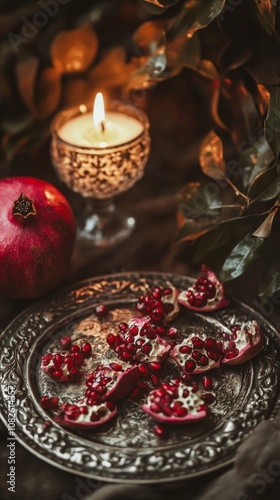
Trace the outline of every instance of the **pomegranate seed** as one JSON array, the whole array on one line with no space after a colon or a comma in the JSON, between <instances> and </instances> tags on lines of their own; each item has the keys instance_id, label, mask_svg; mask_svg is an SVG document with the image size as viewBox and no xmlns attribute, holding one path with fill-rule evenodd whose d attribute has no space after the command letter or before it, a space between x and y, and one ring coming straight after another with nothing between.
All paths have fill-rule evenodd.
<instances>
[{"instance_id":1,"label":"pomegranate seed","mask_svg":"<svg viewBox=\"0 0 280 500\"><path fill-rule=\"evenodd\" d=\"M53 362L56 367L59 368L61 367L63 360L62 356L59 354L55 354L53 358Z\"/></svg>"},{"instance_id":2,"label":"pomegranate seed","mask_svg":"<svg viewBox=\"0 0 280 500\"><path fill-rule=\"evenodd\" d=\"M74 344L71 348L71 353L80 353L80 348L79 346L75 344L75 346Z\"/></svg>"},{"instance_id":3,"label":"pomegranate seed","mask_svg":"<svg viewBox=\"0 0 280 500\"><path fill-rule=\"evenodd\" d=\"M167 432L166 428L161 425L156 425L154 428L154 433L157 437L162 438L166 438L167 434Z\"/></svg>"},{"instance_id":4,"label":"pomegranate seed","mask_svg":"<svg viewBox=\"0 0 280 500\"><path fill-rule=\"evenodd\" d=\"M89 357L90 356L92 352L92 348L90 343L86 342L85 341L82 345L82 352L85 357Z\"/></svg>"},{"instance_id":5,"label":"pomegranate seed","mask_svg":"<svg viewBox=\"0 0 280 500\"><path fill-rule=\"evenodd\" d=\"M184 417L188 414L188 410L186 408L182 407L183 408L174 408L173 411L173 415L174 415L181 418Z\"/></svg>"},{"instance_id":6,"label":"pomegranate seed","mask_svg":"<svg viewBox=\"0 0 280 500\"><path fill-rule=\"evenodd\" d=\"M90 419L92 422L96 422L100 420L100 416L97 414L93 413L90 418Z\"/></svg>"},{"instance_id":7,"label":"pomegranate seed","mask_svg":"<svg viewBox=\"0 0 280 500\"><path fill-rule=\"evenodd\" d=\"M133 401L134 400L138 399L141 395L141 391L138 389L140 388L136 388L131 392L130 397Z\"/></svg>"},{"instance_id":8,"label":"pomegranate seed","mask_svg":"<svg viewBox=\"0 0 280 500\"><path fill-rule=\"evenodd\" d=\"M149 343L144 344L141 348L141 350L144 354L149 355L152 350L152 345Z\"/></svg>"},{"instance_id":9,"label":"pomegranate seed","mask_svg":"<svg viewBox=\"0 0 280 500\"><path fill-rule=\"evenodd\" d=\"M124 351L121 356L121 359L124 361L131 361L133 356L127 351Z\"/></svg>"},{"instance_id":10,"label":"pomegranate seed","mask_svg":"<svg viewBox=\"0 0 280 500\"><path fill-rule=\"evenodd\" d=\"M156 331L157 335L162 336L164 336L166 333L166 329L165 327L161 325L157 325L156 327Z\"/></svg>"},{"instance_id":11,"label":"pomegranate seed","mask_svg":"<svg viewBox=\"0 0 280 500\"><path fill-rule=\"evenodd\" d=\"M58 379L60 379L61 378L63 374L62 370L58 369L56 371L55 369L52 373L53 378Z\"/></svg>"},{"instance_id":12,"label":"pomegranate seed","mask_svg":"<svg viewBox=\"0 0 280 500\"><path fill-rule=\"evenodd\" d=\"M109 366L113 369L113 370L119 372L117 371L122 371L122 366L118 363L116 363L112 362L112 364L111 362Z\"/></svg>"},{"instance_id":13,"label":"pomegranate seed","mask_svg":"<svg viewBox=\"0 0 280 500\"><path fill-rule=\"evenodd\" d=\"M75 361L75 363L77 366L81 366L84 362L84 358L82 354L79 352L73 352L72 357Z\"/></svg>"},{"instance_id":14,"label":"pomegranate seed","mask_svg":"<svg viewBox=\"0 0 280 500\"><path fill-rule=\"evenodd\" d=\"M191 347L187 345L184 345L179 348L179 352L181 352L183 354L191 354L192 350L192 348Z\"/></svg>"},{"instance_id":15,"label":"pomegranate seed","mask_svg":"<svg viewBox=\"0 0 280 500\"><path fill-rule=\"evenodd\" d=\"M116 336L113 334L109 334L106 340L108 341L106 342L110 345L108 346L114 346L114 345L116 341Z\"/></svg>"},{"instance_id":16,"label":"pomegranate seed","mask_svg":"<svg viewBox=\"0 0 280 500\"><path fill-rule=\"evenodd\" d=\"M209 359L204 355L202 355L198 361L197 359L197 364L200 366L207 366L209 363Z\"/></svg>"},{"instance_id":17,"label":"pomegranate seed","mask_svg":"<svg viewBox=\"0 0 280 500\"><path fill-rule=\"evenodd\" d=\"M168 330L167 335L170 339L174 339L177 338L178 334L178 332L177 328L173 327L170 327Z\"/></svg>"},{"instance_id":18,"label":"pomegranate seed","mask_svg":"<svg viewBox=\"0 0 280 500\"><path fill-rule=\"evenodd\" d=\"M188 389L184 389L183 392L183 397L187 398L189 395L189 390Z\"/></svg>"},{"instance_id":19,"label":"pomegranate seed","mask_svg":"<svg viewBox=\"0 0 280 500\"><path fill-rule=\"evenodd\" d=\"M41 407L44 409L50 409L48 410L56 409L58 406L59 402L59 398L55 396L43 396L41 399Z\"/></svg>"},{"instance_id":20,"label":"pomegranate seed","mask_svg":"<svg viewBox=\"0 0 280 500\"><path fill-rule=\"evenodd\" d=\"M80 409L80 413L83 414L88 414L88 410L87 406L81 406Z\"/></svg>"},{"instance_id":21,"label":"pomegranate seed","mask_svg":"<svg viewBox=\"0 0 280 500\"><path fill-rule=\"evenodd\" d=\"M187 360L184 367L187 372L190 373L194 371L196 367L196 362L193 360Z\"/></svg>"},{"instance_id":22,"label":"pomegranate seed","mask_svg":"<svg viewBox=\"0 0 280 500\"><path fill-rule=\"evenodd\" d=\"M192 354L192 358L197 362L199 361L202 356L202 355L199 351L195 350L193 350Z\"/></svg>"},{"instance_id":23,"label":"pomegranate seed","mask_svg":"<svg viewBox=\"0 0 280 500\"><path fill-rule=\"evenodd\" d=\"M209 393L204 394L202 397L206 404L212 404L216 399L214 395L215 394L213 394L209 392Z\"/></svg>"},{"instance_id":24,"label":"pomegranate seed","mask_svg":"<svg viewBox=\"0 0 280 500\"><path fill-rule=\"evenodd\" d=\"M149 373L147 368L145 364L141 364L137 366L139 367L138 368L142 376L147 377L149 376Z\"/></svg>"},{"instance_id":25,"label":"pomegranate seed","mask_svg":"<svg viewBox=\"0 0 280 500\"><path fill-rule=\"evenodd\" d=\"M160 413L161 411L161 409L159 405L155 403L151 404L150 408L152 412L156 413Z\"/></svg>"},{"instance_id":26,"label":"pomegranate seed","mask_svg":"<svg viewBox=\"0 0 280 500\"><path fill-rule=\"evenodd\" d=\"M95 310L95 314L99 317L103 317L107 315L108 314L108 310L106 306L101 304L101 305L96 306Z\"/></svg>"},{"instance_id":27,"label":"pomegranate seed","mask_svg":"<svg viewBox=\"0 0 280 500\"><path fill-rule=\"evenodd\" d=\"M213 386L212 381L212 379L208 376L204 376L202 380L202 383L205 390L211 390Z\"/></svg>"},{"instance_id":28,"label":"pomegranate seed","mask_svg":"<svg viewBox=\"0 0 280 500\"><path fill-rule=\"evenodd\" d=\"M159 383L160 379L158 375L154 374L151 377L151 379L152 383L155 387L159 385Z\"/></svg>"},{"instance_id":29,"label":"pomegranate seed","mask_svg":"<svg viewBox=\"0 0 280 500\"><path fill-rule=\"evenodd\" d=\"M163 292L159 287L155 287L154 289L153 287L152 294L156 299L161 299Z\"/></svg>"},{"instance_id":30,"label":"pomegranate seed","mask_svg":"<svg viewBox=\"0 0 280 500\"><path fill-rule=\"evenodd\" d=\"M111 411L114 411L116 407L114 403L110 401L107 401L106 404L107 408Z\"/></svg>"},{"instance_id":31,"label":"pomegranate seed","mask_svg":"<svg viewBox=\"0 0 280 500\"><path fill-rule=\"evenodd\" d=\"M193 383L192 392L193 393L198 393L196 392L200 389L199 388L197 383Z\"/></svg>"},{"instance_id":32,"label":"pomegranate seed","mask_svg":"<svg viewBox=\"0 0 280 500\"><path fill-rule=\"evenodd\" d=\"M204 348L204 341L198 337L196 336L197 337L193 337L191 340L193 344L194 348L200 350Z\"/></svg>"},{"instance_id":33,"label":"pomegranate seed","mask_svg":"<svg viewBox=\"0 0 280 500\"><path fill-rule=\"evenodd\" d=\"M215 339L211 337L208 337L205 341L205 348L210 351L215 351L219 348Z\"/></svg>"},{"instance_id":34,"label":"pomegranate seed","mask_svg":"<svg viewBox=\"0 0 280 500\"><path fill-rule=\"evenodd\" d=\"M215 352L209 351L207 351L207 354L208 358L214 361L218 361L220 359L220 355Z\"/></svg>"},{"instance_id":35,"label":"pomegranate seed","mask_svg":"<svg viewBox=\"0 0 280 500\"><path fill-rule=\"evenodd\" d=\"M121 332L126 332L128 328L128 324L124 322L120 322L122 323L119 323L118 327Z\"/></svg>"},{"instance_id":36,"label":"pomegranate seed","mask_svg":"<svg viewBox=\"0 0 280 500\"><path fill-rule=\"evenodd\" d=\"M59 341L60 345L63 349L68 349L71 345L71 337L67 335L63 336Z\"/></svg>"},{"instance_id":37,"label":"pomegranate seed","mask_svg":"<svg viewBox=\"0 0 280 500\"><path fill-rule=\"evenodd\" d=\"M204 411L208 413L209 408L208 407L206 404L205 405L201 405L197 408L197 412Z\"/></svg>"},{"instance_id":38,"label":"pomegranate seed","mask_svg":"<svg viewBox=\"0 0 280 500\"><path fill-rule=\"evenodd\" d=\"M149 370L149 371L153 372L157 372L161 370L161 364L158 362L150 362L150 364L149 362L147 366Z\"/></svg>"},{"instance_id":39,"label":"pomegranate seed","mask_svg":"<svg viewBox=\"0 0 280 500\"><path fill-rule=\"evenodd\" d=\"M193 377L191 375L187 374L183 374L182 377L182 381L183 381L188 385L193 385L194 381ZM178 379L179 381L181 380L179 379Z\"/></svg>"}]
</instances>

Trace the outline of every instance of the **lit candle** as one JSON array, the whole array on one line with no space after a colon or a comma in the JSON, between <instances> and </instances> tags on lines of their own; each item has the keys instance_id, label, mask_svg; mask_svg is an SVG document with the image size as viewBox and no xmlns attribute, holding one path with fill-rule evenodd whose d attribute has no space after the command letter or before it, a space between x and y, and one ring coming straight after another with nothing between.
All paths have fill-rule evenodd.
<instances>
[{"instance_id":1,"label":"lit candle","mask_svg":"<svg viewBox=\"0 0 280 500\"><path fill-rule=\"evenodd\" d=\"M143 124L135 118L124 113L115 111L110 111L105 114L104 103L102 94L98 93L95 99L93 114L89 112L84 105L80 105L80 115L71 119L62 125L58 132L59 137L66 142L77 146L102 148L113 147L127 143L135 139L140 136L144 129Z\"/></svg>"}]
</instances>

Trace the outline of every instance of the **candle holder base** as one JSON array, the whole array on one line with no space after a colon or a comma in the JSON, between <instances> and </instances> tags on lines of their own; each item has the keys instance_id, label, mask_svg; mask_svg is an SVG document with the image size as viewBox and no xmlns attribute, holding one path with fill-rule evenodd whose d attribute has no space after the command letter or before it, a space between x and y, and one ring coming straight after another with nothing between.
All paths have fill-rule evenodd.
<instances>
[{"instance_id":1,"label":"candle holder base","mask_svg":"<svg viewBox=\"0 0 280 500\"><path fill-rule=\"evenodd\" d=\"M102 247L107 247L115 244L129 237L135 228L136 222L132 216L127 216L117 209L112 201L103 200L99 200L91 203L88 203L84 212L81 216L77 218L77 236L80 242L88 245Z\"/></svg>"}]
</instances>

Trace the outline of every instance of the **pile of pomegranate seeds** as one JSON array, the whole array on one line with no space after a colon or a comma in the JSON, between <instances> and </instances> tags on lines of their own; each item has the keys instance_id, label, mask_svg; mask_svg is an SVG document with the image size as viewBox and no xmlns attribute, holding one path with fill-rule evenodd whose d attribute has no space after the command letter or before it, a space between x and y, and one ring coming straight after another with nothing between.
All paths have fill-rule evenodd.
<instances>
[{"instance_id":1,"label":"pile of pomegranate seeds","mask_svg":"<svg viewBox=\"0 0 280 500\"><path fill-rule=\"evenodd\" d=\"M209 406L215 402L212 378L206 375L196 380L192 377L218 367L222 364L241 364L257 355L263 347L263 337L257 321L250 321L215 331L215 338L200 332L193 333L182 340L178 327L166 325L180 312L178 302L191 309L207 312L224 307L229 303L225 298L222 285L212 271L203 267L203 276L199 277L192 287L178 295L177 289L170 287L155 287L139 298L136 308L143 316L119 323L117 331L110 333L107 337L108 348L112 350L118 358L105 365L99 365L92 373L85 375L82 368L86 360L93 356L91 343L86 342L72 343L71 336L65 335L58 341L62 351L47 353L41 359L41 369L57 382L74 382L83 377L85 384L84 398L76 404L66 403L59 405L58 397L46 395L41 398L42 409L56 411L55 420L66 427L81 429L93 428L105 423L117 414L117 402L128 396L135 401L147 396L147 401L141 408L159 423L154 427L154 434L160 439L168 435L166 424L174 424L192 422L206 418L210 410ZM173 359L180 370L180 376L170 381L163 379L163 366L167 359ZM110 313L105 305L95 307L95 314L101 318Z\"/></svg>"},{"instance_id":2,"label":"pile of pomegranate seeds","mask_svg":"<svg viewBox=\"0 0 280 500\"><path fill-rule=\"evenodd\" d=\"M154 323L164 323L168 322L172 320L176 317L179 312L179 307L177 298L178 294L177 290L173 287L165 287L165 288L157 286L151 289L151 291L146 294L141 296L138 301L136 305L136 310L144 315L149 316Z\"/></svg>"},{"instance_id":3,"label":"pile of pomegranate seeds","mask_svg":"<svg viewBox=\"0 0 280 500\"><path fill-rule=\"evenodd\" d=\"M87 342L83 342L81 346L77 344L72 344L70 336L64 336L59 340L60 346L65 350L52 353L46 353L41 359L41 369L57 382L72 382L78 380L81 375L81 367L83 366L85 359L90 357L92 353L92 349L91 344Z\"/></svg>"}]
</instances>

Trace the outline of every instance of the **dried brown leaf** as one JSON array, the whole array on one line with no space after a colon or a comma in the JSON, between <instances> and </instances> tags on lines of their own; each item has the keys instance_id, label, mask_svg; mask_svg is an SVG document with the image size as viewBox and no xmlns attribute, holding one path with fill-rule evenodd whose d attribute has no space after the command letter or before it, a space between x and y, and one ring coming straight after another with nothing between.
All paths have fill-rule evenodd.
<instances>
[{"instance_id":1,"label":"dried brown leaf","mask_svg":"<svg viewBox=\"0 0 280 500\"><path fill-rule=\"evenodd\" d=\"M223 145L221 140L215 132L211 131L204 140L201 146L200 150L199 159L201 168L203 173L216 180L223 179L225 176L226 170L226 166L223 157Z\"/></svg>"},{"instance_id":2,"label":"dried brown leaf","mask_svg":"<svg viewBox=\"0 0 280 500\"><path fill-rule=\"evenodd\" d=\"M266 238L270 236L272 229L273 221L275 216L278 211L278 209L276 206L269 214L263 222L252 235L258 238Z\"/></svg>"},{"instance_id":3,"label":"dried brown leaf","mask_svg":"<svg viewBox=\"0 0 280 500\"><path fill-rule=\"evenodd\" d=\"M74 30L60 32L53 41L50 50L51 61L58 70L63 73L77 73L85 71L92 63L96 56L98 49L98 39L95 31L91 25L86 24L78 29Z\"/></svg>"}]
</instances>

